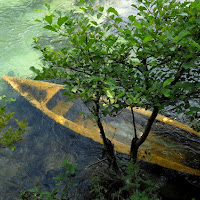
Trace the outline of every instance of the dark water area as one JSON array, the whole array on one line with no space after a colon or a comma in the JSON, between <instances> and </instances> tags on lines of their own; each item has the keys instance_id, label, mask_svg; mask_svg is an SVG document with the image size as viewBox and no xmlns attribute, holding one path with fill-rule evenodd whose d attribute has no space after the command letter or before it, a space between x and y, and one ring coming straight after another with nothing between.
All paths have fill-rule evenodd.
<instances>
[{"instance_id":1,"label":"dark water area","mask_svg":"<svg viewBox=\"0 0 200 200\"><path fill-rule=\"evenodd\" d=\"M26 116L28 124L28 131L23 136L23 141L16 143L16 148L14 152L12 152L8 149L0 149L0 166L1 170L0 175L0 197L4 200L12 200L17 199L19 191L31 188L40 183L46 189L53 189L55 182L51 180L56 174L60 166L65 159L72 163L77 162L80 169L84 169L88 165L97 160L101 154L101 145L96 143L90 139L82 136L64 127L45 115L39 110L32 106L28 101L21 97L17 97L16 101L9 105L8 111L15 111L15 117L20 120L23 120Z\"/></svg>"},{"instance_id":2,"label":"dark water area","mask_svg":"<svg viewBox=\"0 0 200 200\"><path fill-rule=\"evenodd\" d=\"M9 97L15 97L16 101L9 104L8 111L15 112L15 117L20 120L27 118L28 126L27 131L23 136L23 142L17 142L15 151L13 152L8 149L0 149L0 200L14 200L18 199L18 195L21 190L26 190L32 188L37 185L40 185L42 189L51 190L55 187L55 181L51 179L59 172L59 167L65 159L72 163L78 163L78 167L80 170L80 176L78 179L79 185L76 200L82 200L86 196L88 187L91 183L85 174L90 173L84 168L100 159L101 159L102 150L102 146L91 139L83 136L57 123L48 117L41 111L34 107L25 99L19 95L4 83L3 84L5 91L4 93ZM200 178L171 170L142 161L138 162L144 170L149 173L149 178L154 182L155 187L159 187L158 192L162 200L189 200L193 198L200 199ZM118 154L119 157L127 158L127 156Z\"/></svg>"}]
</instances>

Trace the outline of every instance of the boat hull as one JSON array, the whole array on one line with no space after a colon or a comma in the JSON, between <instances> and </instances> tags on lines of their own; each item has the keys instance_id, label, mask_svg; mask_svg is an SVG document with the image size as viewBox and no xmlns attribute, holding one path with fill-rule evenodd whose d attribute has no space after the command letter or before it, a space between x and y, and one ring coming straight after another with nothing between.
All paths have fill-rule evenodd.
<instances>
[{"instance_id":1,"label":"boat hull","mask_svg":"<svg viewBox=\"0 0 200 200\"><path fill-rule=\"evenodd\" d=\"M46 82L3 76L2 78L6 81L21 95L27 99L30 103L60 124L82 135L102 144L102 140L98 128L93 120L89 111L82 101L78 99L74 101L66 101L66 96L62 95L65 86ZM139 158L158 165L175 170L200 176L200 161L194 162L193 161L195 157L199 156L199 154L195 154L191 156L191 152L187 151L187 147L182 144L185 138L189 140L192 136L198 141L200 141L200 133L195 131L186 125L161 115L159 114L148 138L139 150ZM131 114L130 109L126 109L118 117L104 117L102 121L107 135L114 145L116 150L121 153L129 154L131 140L133 136L133 129L131 121ZM142 134L143 128L148 118L151 114L151 112L142 108L133 108L136 116L137 131L139 135ZM196 148L197 143L194 141L192 148Z\"/></svg>"}]
</instances>

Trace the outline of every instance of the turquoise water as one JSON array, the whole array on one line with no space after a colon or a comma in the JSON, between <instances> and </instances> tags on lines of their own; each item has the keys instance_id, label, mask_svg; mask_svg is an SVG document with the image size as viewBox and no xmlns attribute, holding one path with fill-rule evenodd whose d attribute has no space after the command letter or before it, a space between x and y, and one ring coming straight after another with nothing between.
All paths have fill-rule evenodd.
<instances>
[{"instance_id":1,"label":"turquoise water","mask_svg":"<svg viewBox=\"0 0 200 200\"><path fill-rule=\"evenodd\" d=\"M72 1L60 0L50 0L52 1L44 0L1 0L0 3L0 76L4 74L11 74L17 77L25 77L30 76L32 72L29 70L30 66L41 67L40 57L40 53L32 48L33 37L36 37L45 33L45 31L42 27L40 23L36 22L35 20L42 17L43 13L35 11L38 10L44 10L44 6L45 2L51 3L52 9L67 8L72 7Z\"/></svg>"},{"instance_id":2,"label":"turquoise water","mask_svg":"<svg viewBox=\"0 0 200 200\"><path fill-rule=\"evenodd\" d=\"M50 3L52 9L64 9L62 8L71 9L73 6L74 0L0 0L0 76L4 75L10 75L18 77L28 77L32 75L32 72L29 70L30 66L41 67L40 53L32 48L33 37L35 37L46 34L46 36L50 34L46 29L46 31L42 28L41 24L35 21L37 19L41 19L43 13L35 11L38 10L45 10L44 3ZM130 14L130 6L133 1L129 0L123 1L122 0L114 1L106 1L105 6L113 6L117 8L120 14L125 15ZM98 3L102 3L102 1L97 1Z\"/></svg>"}]
</instances>

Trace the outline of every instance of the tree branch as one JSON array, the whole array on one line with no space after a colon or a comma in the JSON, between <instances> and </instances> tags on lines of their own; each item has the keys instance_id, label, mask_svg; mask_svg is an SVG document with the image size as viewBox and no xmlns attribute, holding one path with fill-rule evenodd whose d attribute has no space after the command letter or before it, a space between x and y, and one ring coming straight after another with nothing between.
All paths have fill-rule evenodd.
<instances>
[{"instance_id":1,"label":"tree branch","mask_svg":"<svg viewBox=\"0 0 200 200\"><path fill-rule=\"evenodd\" d=\"M139 147L146 139L150 131L152 125L154 121L157 116L158 112L158 107L155 106L152 113L151 117L149 118L146 126L142 136L136 141L136 146Z\"/></svg>"}]
</instances>

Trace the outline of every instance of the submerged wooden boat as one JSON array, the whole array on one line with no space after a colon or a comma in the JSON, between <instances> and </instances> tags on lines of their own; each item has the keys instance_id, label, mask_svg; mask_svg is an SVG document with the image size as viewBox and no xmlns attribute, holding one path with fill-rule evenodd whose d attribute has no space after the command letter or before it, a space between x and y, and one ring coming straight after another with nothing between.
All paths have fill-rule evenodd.
<instances>
[{"instance_id":1,"label":"submerged wooden boat","mask_svg":"<svg viewBox=\"0 0 200 200\"><path fill-rule=\"evenodd\" d=\"M200 132L195 131L186 125L161 115L158 115L147 140L141 147L139 153L139 158L161 166L175 170L200 176ZM5 75L1 77L6 81L21 95L27 99L30 103L60 124L86 137L92 138L96 142L102 143L102 140L100 136L99 131L87 108L79 99L74 101L66 101L66 96L62 95L65 86L52 83L10 77ZM130 145L133 134L133 129L131 121L131 113L128 108L116 117L107 117L103 118L103 123L106 133L114 145L116 150L119 152L128 154L130 150ZM141 108L134 108L137 130L138 134L142 133L143 127L151 113L152 112Z\"/></svg>"}]
</instances>

